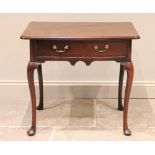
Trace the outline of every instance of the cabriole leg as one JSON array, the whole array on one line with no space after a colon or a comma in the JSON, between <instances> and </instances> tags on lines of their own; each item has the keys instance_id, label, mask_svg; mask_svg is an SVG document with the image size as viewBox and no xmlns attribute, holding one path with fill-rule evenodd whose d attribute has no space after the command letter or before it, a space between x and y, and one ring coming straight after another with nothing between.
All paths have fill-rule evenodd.
<instances>
[{"instance_id":1,"label":"cabriole leg","mask_svg":"<svg viewBox=\"0 0 155 155\"><path fill-rule=\"evenodd\" d=\"M33 62L29 62L27 68L27 75L29 87L31 99L32 105L32 123L31 127L27 132L27 133L29 136L33 136L35 134L36 130L36 96L35 92L34 77L34 71L40 64L41 63Z\"/></svg>"},{"instance_id":2,"label":"cabriole leg","mask_svg":"<svg viewBox=\"0 0 155 155\"><path fill-rule=\"evenodd\" d=\"M123 129L124 133L126 136L130 136L131 134L131 132L128 127L128 107L130 95L132 83L133 81L134 68L132 62L127 62L125 63L121 63L124 69L127 73L126 87L125 92L124 105L123 120Z\"/></svg>"},{"instance_id":3,"label":"cabriole leg","mask_svg":"<svg viewBox=\"0 0 155 155\"><path fill-rule=\"evenodd\" d=\"M123 81L124 75L124 69L123 65L120 64L120 70L119 77L119 81L118 94L118 110L123 111L122 97Z\"/></svg>"},{"instance_id":4,"label":"cabriole leg","mask_svg":"<svg viewBox=\"0 0 155 155\"><path fill-rule=\"evenodd\" d=\"M37 110L43 110L43 82L42 69L42 65L40 64L37 69L38 73L39 85L39 91L40 95L39 93L40 96L39 103L37 107Z\"/></svg>"}]
</instances>

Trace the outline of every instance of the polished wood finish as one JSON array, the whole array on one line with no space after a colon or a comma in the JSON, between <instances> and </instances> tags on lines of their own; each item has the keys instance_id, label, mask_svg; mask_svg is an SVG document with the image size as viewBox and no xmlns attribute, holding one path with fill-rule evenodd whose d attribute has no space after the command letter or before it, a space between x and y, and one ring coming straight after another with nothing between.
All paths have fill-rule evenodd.
<instances>
[{"instance_id":1,"label":"polished wood finish","mask_svg":"<svg viewBox=\"0 0 155 155\"><path fill-rule=\"evenodd\" d=\"M85 40L93 39L97 40L108 39L139 39L139 36L132 24L133 23L127 22L31 22L21 36L21 39L39 39L44 40L42 39L48 40L46 39L55 40L82 40L87 39Z\"/></svg>"},{"instance_id":2,"label":"polished wood finish","mask_svg":"<svg viewBox=\"0 0 155 155\"><path fill-rule=\"evenodd\" d=\"M37 40L35 43L35 50L37 51L35 57L31 59L42 60L49 60L60 59L60 57L65 58L87 57L85 58L90 57L95 59L100 58L110 60L117 59L121 59L123 56L125 59L126 55L126 41L123 40L119 41L112 41L108 40L104 41L84 41L86 42L78 41L55 41L43 41ZM58 47L58 50L64 50L65 45L68 45L68 50L67 50L64 52L57 52L51 48L55 45ZM104 49L105 45L107 45L110 47L104 51L106 52L99 52L99 51L94 49L95 46L98 46L100 50Z\"/></svg>"},{"instance_id":3,"label":"polished wood finish","mask_svg":"<svg viewBox=\"0 0 155 155\"><path fill-rule=\"evenodd\" d=\"M35 22L31 22L27 28L21 36L22 39L30 39L30 61L28 64L27 73L32 104L32 125L27 134L31 136L35 134L36 128L36 109L43 110L43 85L42 68L41 64L47 61L69 61L73 66L78 61L83 61L86 65L90 65L94 61L115 61L120 63L119 87L118 90L118 110L123 110L123 130L124 134L128 136L131 135L131 131L129 130L127 121L128 115L128 107L130 95L131 88L133 79L133 65L131 61L131 55L132 39L136 39L140 38L136 31L131 23L81 23L65 23ZM36 108L36 99L34 83L34 78L33 78L35 68L38 72L39 86L40 98L38 107ZM124 71L127 71L127 76L125 93L124 102L124 109L122 103L122 92Z\"/></svg>"},{"instance_id":4,"label":"polished wood finish","mask_svg":"<svg viewBox=\"0 0 155 155\"><path fill-rule=\"evenodd\" d=\"M30 60L33 61L39 62L52 61L69 61L73 66L78 60L85 62L88 66L91 62L96 61L115 61L119 62L126 61L130 61L131 57L131 50L130 52L131 44L131 40L120 40L106 39L108 40L98 41L71 41L63 41L43 40L30 40L31 50ZM67 46L68 44L68 48L69 49L64 52L56 52L56 51L52 49L53 45L57 46L59 50L63 50L66 44ZM106 52L99 52L93 48L97 45L101 50L107 45L110 47L104 51Z\"/></svg>"},{"instance_id":5,"label":"polished wood finish","mask_svg":"<svg viewBox=\"0 0 155 155\"><path fill-rule=\"evenodd\" d=\"M123 130L125 135L130 136L131 134L131 132L128 127L128 120L127 122L128 114L128 107L130 95L132 83L133 81L134 68L132 62L126 62L121 64L123 67L125 71L126 69L127 75L126 87L125 91L124 106L123 121Z\"/></svg>"},{"instance_id":6,"label":"polished wood finish","mask_svg":"<svg viewBox=\"0 0 155 155\"><path fill-rule=\"evenodd\" d=\"M40 66L40 63L34 62L29 62L28 64L27 71L27 75L29 86L30 93L32 104L32 125L31 127L27 132L29 136L33 136L35 134L36 130L36 96L35 92L34 79L34 70Z\"/></svg>"},{"instance_id":7,"label":"polished wood finish","mask_svg":"<svg viewBox=\"0 0 155 155\"><path fill-rule=\"evenodd\" d=\"M122 64L120 64L120 68L119 81L118 94L118 110L123 111L122 98L122 94L123 82L124 72L124 68Z\"/></svg>"},{"instance_id":8,"label":"polished wood finish","mask_svg":"<svg viewBox=\"0 0 155 155\"><path fill-rule=\"evenodd\" d=\"M39 105L37 106L37 110L43 110L43 82L42 69L42 65L40 64L37 69L38 73L39 85L39 90L40 96Z\"/></svg>"}]
</instances>

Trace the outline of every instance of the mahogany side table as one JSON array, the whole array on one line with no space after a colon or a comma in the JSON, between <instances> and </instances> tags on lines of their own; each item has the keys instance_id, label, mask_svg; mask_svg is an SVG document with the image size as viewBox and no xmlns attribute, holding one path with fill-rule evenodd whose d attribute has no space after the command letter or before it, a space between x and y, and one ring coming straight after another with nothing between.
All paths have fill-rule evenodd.
<instances>
[{"instance_id":1,"label":"mahogany side table","mask_svg":"<svg viewBox=\"0 0 155 155\"><path fill-rule=\"evenodd\" d=\"M29 136L33 136L36 131L36 110L43 110L43 85L42 68L42 64L46 61L69 61L71 65L75 65L76 61L83 61L86 65L90 65L94 61L115 61L120 63L119 88L118 86L118 110L123 110L123 130L124 134L128 136L131 135L131 131L129 130L127 121L128 117L128 106L133 78L133 74L134 70L132 60L131 62L131 57L132 39L138 39L140 38L138 34L133 26L131 22L99 22L95 23L91 22L31 22L23 33L20 38L30 40L30 61L27 68L27 75L29 86L30 93L32 104L32 124L31 128L27 132ZM38 72L39 83L40 97L39 104L36 108L36 98L34 80L34 71L36 68ZM122 104L122 89L123 83L124 71L128 72L127 73L126 87L125 91L124 106Z\"/></svg>"}]
</instances>

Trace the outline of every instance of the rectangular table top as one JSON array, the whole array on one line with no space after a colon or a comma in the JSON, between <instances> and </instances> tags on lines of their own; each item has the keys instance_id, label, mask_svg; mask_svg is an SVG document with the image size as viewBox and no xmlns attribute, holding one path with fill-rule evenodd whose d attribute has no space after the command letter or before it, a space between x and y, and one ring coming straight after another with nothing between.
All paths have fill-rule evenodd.
<instances>
[{"instance_id":1,"label":"rectangular table top","mask_svg":"<svg viewBox=\"0 0 155 155\"><path fill-rule=\"evenodd\" d=\"M23 33L20 38L23 39L48 39L55 40L53 39L60 40L65 40L69 39L74 40L93 39L139 39L140 37L136 31L132 23L128 22L31 22L27 27Z\"/></svg>"}]
</instances>

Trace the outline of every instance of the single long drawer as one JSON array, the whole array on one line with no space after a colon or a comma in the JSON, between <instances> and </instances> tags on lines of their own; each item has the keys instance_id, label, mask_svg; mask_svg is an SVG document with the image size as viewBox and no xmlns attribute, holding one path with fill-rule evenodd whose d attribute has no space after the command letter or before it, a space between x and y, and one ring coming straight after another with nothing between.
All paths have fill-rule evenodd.
<instances>
[{"instance_id":1,"label":"single long drawer","mask_svg":"<svg viewBox=\"0 0 155 155\"><path fill-rule=\"evenodd\" d=\"M35 58L45 58L50 59L54 58L58 59L65 58L104 58L110 59L121 58L126 56L126 41L124 40L117 41L117 40L93 41L61 41L43 40L36 40L35 47L35 55L34 53Z\"/></svg>"}]
</instances>

